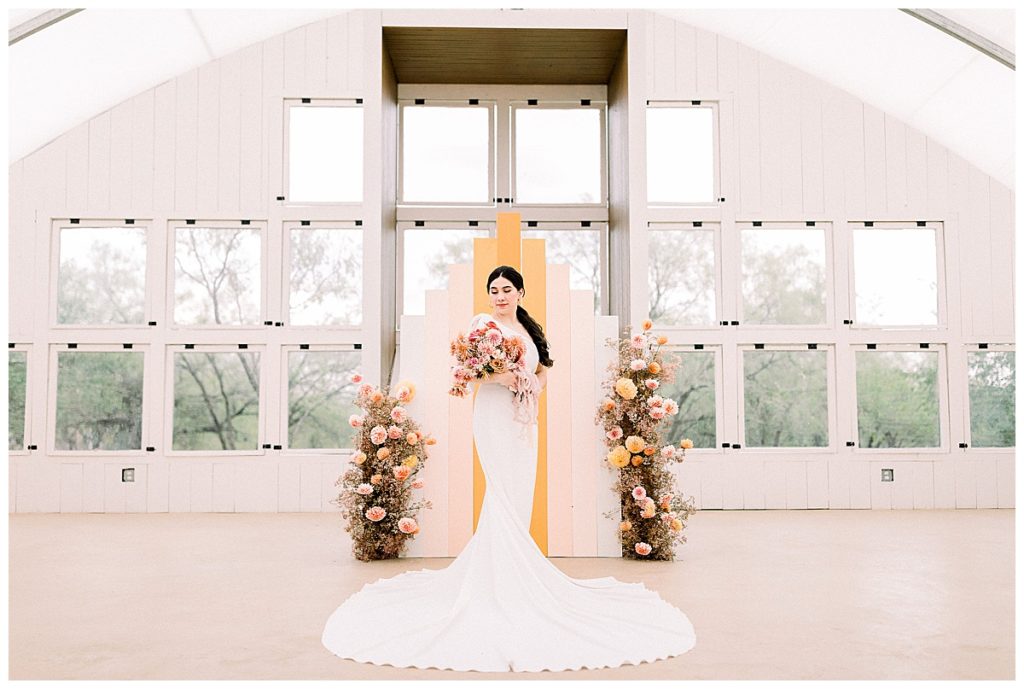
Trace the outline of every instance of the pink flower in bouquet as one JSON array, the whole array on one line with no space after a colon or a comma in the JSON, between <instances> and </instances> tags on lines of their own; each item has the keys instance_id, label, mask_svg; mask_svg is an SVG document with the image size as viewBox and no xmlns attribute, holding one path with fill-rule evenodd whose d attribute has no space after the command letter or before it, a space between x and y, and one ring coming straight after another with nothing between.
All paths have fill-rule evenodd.
<instances>
[{"instance_id":1,"label":"pink flower in bouquet","mask_svg":"<svg viewBox=\"0 0 1024 689\"><path fill-rule=\"evenodd\" d=\"M668 513L662 513L660 516L662 522L666 522L672 519Z\"/></svg>"},{"instance_id":2,"label":"pink flower in bouquet","mask_svg":"<svg viewBox=\"0 0 1024 689\"><path fill-rule=\"evenodd\" d=\"M647 495L645 488L642 486L637 486L633 489L632 494L633 498L637 500L644 500Z\"/></svg>"},{"instance_id":3,"label":"pink flower in bouquet","mask_svg":"<svg viewBox=\"0 0 1024 689\"><path fill-rule=\"evenodd\" d=\"M406 435L406 440L407 444L412 445L416 444L419 440L419 435L415 432L410 431Z\"/></svg>"},{"instance_id":4,"label":"pink flower in bouquet","mask_svg":"<svg viewBox=\"0 0 1024 689\"><path fill-rule=\"evenodd\" d=\"M373 386L368 383L363 383L365 384L361 385L358 391L359 396L368 396L373 390Z\"/></svg>"},{"instance_id":5,"label":"pink flower in bouquet","mask_svg":"<svg viewBox=\"0 0 1024 689\"><path fill-rule=\"evenodd\" d=\"M674 496L671 494L666 494L660 497L659 505L664 509L668 509Z\"/></svg>"},{"instance_id":6,"label":"pink flower in bouquet","mask_svg":"<svg viewBox=\"0 0 1024 689\"><path fill-rule=\"evenodd\" d=\"M403 533L409 534L413 534L417 532L419 527L415 519L408 517L404 517L399 520L398 525L399 530Z\"/></svg>"},{"instance_id":7,"label":"pink flower in bouquet","mask_svg":"<svg viewBox=\"0 0 1024 689\"><path fill-rule=\"evenodd\" d=\"M672 445L668 445L661 448L660 452L661 456L665 459L670 459L674 457L675 453L675 447Z\"/></svg>"},{"instance_id":8,"label":"pink flower in bouquet","mask_svg":"<svg viewBox=\"0 0 1024 689\"><path fill-rule=\"evenodd\" d=\"M652 550L652 546L644 542L637 542L634 548L636 553L645 556L649 554Z\"/></svg>"},{"instance_id":9,"label":"pink flower in bouquet","mask_svg":"<svg viewBox=\"0 0 1024 689\"><path fill-rule=\"evenodd\" d=\"M648 379L644 381L644 383L648 390L654 391L659 387L660 381L653 379Z\"/></svg>"},{"instance_id":10,"label":"pink flower in bouquet","mask_svg":"<svg viewBox=\"0 0 1024 689\"><path fill-rule=\"evenodd\" d=\"M384 394L382 391L375 389L370 395L370 399L372 403L377 404L381 402L384 398Z\"/></svg>"},{"instance_id":11,"label":"pink flower in bouquet","mask_svg":"<svg viewBox=\"0 0 1024 689\"><path fill-rule=\"evenodd\" d=\"M664 418L667 414L666 410L661 407L652 407L649 411L649 415L653 418L657 420Z\"/></svg>"},{"instance_id":12,"label":"pink flower in bouquet","mask_svg":"<svg viewBox=\"0 0 1024 689\"><path fill-rule=\"evenodd\" d=\"M384 443L387 438L387 429L380 425L376 425L370 432L370 438L373 443L378 445Z\"/></svg>"},{"instance_id":13,"label":"pink flower in bouquet","mask_svg":"<svg viewBox=\"0 0 1024 689\"><path fill-rule=\"evenodd\" d=\"M363 426L364 419L362 415L356 414L352 414L349 418L349 425L355 428L358 428Z\"/></svg>"},{"instance_id":14,"label":"pink flower in bouquet","mask_svg":"<svg viewBox=\"0 0 1024 689\"><path fill-rule=\"evenodd\" d=\"M393 473L396 479L400 481L405 480L412 473L412 469L404 464L393 467Z\"/></svg>"},{"instance_id":15,"label":"pink flower in bouquet","mask_svg":"<svg viewBox=\"0 0 1024 689\"><path fill-rule=\"evenodd\" d=\"M373 491L373 485L366 483L361 483L356 489L356 493L363 495L370 495Z\"/></svg>"},{"instance_id":16,"label":"pink flower in bouquet","mask_svg":"<svg viewBox=\"0 0 1024 689\"><path fill-rule=\"evenodd\" d=\"M403 437L403 431L399 426L395 425L388 426L387 432L388 438L393 440L398 439Z\"/></svg>"},{"instance_id":17,"label":"pink flower in bouquet","mask_svg":"<svg viewBox=\"0 0 1024 689\"><path fill-rule=\"evenodd\" d=\"M631 337L630 343L633 348L639 350L643 349L646 343L646 337L642 334L636 334Z\"/></svg>"},{"instance_id":18,"label":"pink flower in bouquet","mask_svg":"<svg viewBox=\"0 0 1024 689\"><path fill-rule=\"evenodd\" d=\"M678 411L678 404L672 398L665 400L664 405L663 405L666 411L669 415L675 415Z\"/></svg>"},{"instance_id":19,"label":"pink flower in bouquet","mask_svg":"<svg viewBox=\"0 0 1024 689\"><path fill-rule=\"evenodd\" d=\"M634 359L630 362L629 367L632 371L638 371L643 370L647 368L647 363L645 360L638 358L639 359Z\"/></svg>"},{"instance_id":20,"label":"pink flower in bouquet","mask_svg":"<svg viewBox=\"0 0 1024 689\"><path fill-rule=\"evenodd\" d=\"M623 436L623 431L620 426L615 426L605 434L610 440L617 440Z\"/></svg>"},{"instance_id":21,"label":"pink flower in bouquet","mask_svg":"<svg viewBox=\"0 0 1024 689\"><path fill-rule=\"evenodd\" d=\"M648 405L654 407L658 407L663 406L664 402L664 398L659 395L652 395L648 401Z\"/></svg>"},{"instance_id":22,"label":"pink flower in bouquet","mask_svg":"<svg viewBox=\"0 0 1024 689\"><path fill-rule=\"evenodd\" d=\"M425 482L417 480L419 481L415 481L411 484L413 488L417 489L421 489L424 487L424 483Z\"/></svg>"},{"instance_id":23,"label":"pink flower in bouquet","mask_svg":"<svg viewBox=\"0 0 1024 689\"><path fill-rule=\"evenodd\" d=\"M358 383L362 381L362 377L361 374L357 373L353 373L349 378L350 382L354 383Z\"/></svg>"},{"instance_id":24,"label":"pink flower in bouquet","mask_svg":"<svg viewBox=\"0 0 1024 689\"><path fill-rule=\"evenodd\" d=\"M387 513L381 506L375 506L366 511L365 516L372 521L377 522L381 520L385 517Z\"/></svg>"},{"instance_id":25,"label":"pink flower in bouquet","mask_svg":"<svg viewBox=\"0 0 1024 689\"><path fill-rule=\"evenodd\" d=\"M407 410L403 407L399 406L395 406L390 413L391 419L397 423L401 423L405 421L407 417Z\"/></svg>"}]
</instances>

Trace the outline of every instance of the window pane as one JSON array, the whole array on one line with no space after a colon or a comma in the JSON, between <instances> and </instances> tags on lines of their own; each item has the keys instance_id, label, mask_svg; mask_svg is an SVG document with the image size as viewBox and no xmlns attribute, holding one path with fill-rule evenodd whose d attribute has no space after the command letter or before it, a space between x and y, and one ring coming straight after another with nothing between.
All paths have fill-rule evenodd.
<instances>
[{"instance_id":1,"label":"window pane","mask_svg":"<svg viewBox=\"0 0 1024 689\"><path fill-rule=\"evenodd\" d=\"M143 352L58 352L55 450L141 450L141 434L143 383Z\"/></svg>"},{"instance_id":2,"label":"window pane","mask_svg":"<svg viewBox=\"0 0 1024 689\"><path fill-rule=\"evenodd\" d=\"M711 203L715 201L714 178L714 150L713 109L708 107L656 107L647 109L647 183L649 203Z\"/></svg>"},{"instance_id":3,"label":"window pane","mask_svg":"<svg viewBox=\"0 0 1024 689\"><path fill-rule=\"evenodd\" d=\"M361 354L357 351L290 351L288 359L289 390L288 425L288 448L337 448L352 447L353 428L347 424L350 414L361 414L362 410L354 404L358 384L349 382L349 377L360 366Z\"/></svg>"},{"instance_id":4,"label":"window pane","mask_svg":"<svg viewBox=\"0 0 1024 689\"><path fill-rule=\"evenodd\" d=\"M146 232L145 228L107 227L83 227L79 228L61 228L60 232L57 322L63 324L115 324L144 322L146 254Z\"/></svg>"},{"instance_id":5,"label":"window pane","mask_svg":"<svg viewBox=\"0 0 1024 689\"><path fill-rule=\"evenodd\" d=\"M589 289L594 291L594 312L600 314L601 282L600 257L600 230L587 229L561 230L522 230L521 238L541 238L545 240L545 260L547 264L560 263L568 264L570 268L570 289Z\"/></svg>"},{"instance_id":6,"label":"window pane","mask_svg":"<svg viewBox=\"0 0 1024 689\"><path fill-rule=\"evenodd\" d=\"M853 236L856 313L855 322L862 324L885 325L904 325L937 324L937 275L935 230L928 228L908 228L895 230L854 229Z\"/></svg>"},{"instance_id":7,"label":"window pane","mask_svg":"<svg viewBox=\"0 0 1024 689\"><path fill-rule=\"evenodd\" d=\"M402 106L402 164L403 202L446 202L491 203L489 170L490 130L489 125L490 107Z\"/></svg>"},{"instance_id":8,"label":"window pane","mask_svg":"<svg viewBox=\"0 0 1024 689\"><path fill-rule=\"evenodd\" d=\"M288 169L289 181L288 202L361 202L363 193L363 112L361 107L291 106L289 110L289 132Z\"/></svg>"},{"instance_id":9,"label":"window pane","mask_svg":"<svg viewBox=\"0 0 1024 689\"><path fill-rule=\"evenodd\" d=\"M260 320L261 282L261 238L259 229L191 227L178 227L176 234L175 265L175 300L174 319L177 324L208 325L258 324Z\"/></svg>"},{"instance_id":10,"label":"window pane","mask_svg":"<svg viewBox=\"0 0 1024 689\"><path fill-rule=\"evenodd\" d=\"M716 448L715 355L712 351L684 352L675 353L681 360L676 370L673 382L662 384L655 392L666 398L675 400L679 408L677 414L664 417L663 424L668 423L662 437L668 441L676 443L683 438L691 438L695 448Z\"/></svg>"},{"instance_id":11,"label":"window pane","mask_svg":"<svg viewBox=\"0 0 1024 689\"><path fill-rule=\"evenodd\" d=\"M859 446L863 448L939 447L940 440L938 392L937 384L938 352L856 351L857 420Z\"/></svg>"},{"instance_id":12,"label":"window pane","mask_svg":"<svg viewBox=\"0 0 1024 689\"><path fill-rule=\"evenodd\" d=\"M715 323L715 304L716 294L714 233L708 230L658 230L649 232L648 269L649 302L648 309L649 318L657 324L666 326L685 325L705 325Z\"/></svg>"},{"instance_id":13,"label":"window pane","mask_svg":"<svg viewBox=\"0 0 1024 689\"><path fill-rule=\"evenodd\" d=\"M8 368L9 384L9 450L25 450L24 430L25 424L27 353L23 351L9 351L9 364Z\"/></svg>"},{"instance_id":14,"label":"window pane","mask_svg":"<svg viewBox=\"0 0 1024 689\"><path fill-rule=\"evenodd\" d=\"M968 375L971 434L971 445L975 447L1015 447L1015 353L1011 351L988 351L984 352L968 352Z\"/></svg>"},{"instance_id":15,"label":"window pane","mask_svg":"<svg viewBox=\"0 0 1024 689\"><path fill-rule=\"evenodd\" d=\"M253 450L258 448L259 392L259 352L176 352L174 356L175 371L172 450Z\"/></svg>"},{"instance_id":16,"label":"window pane","mask_svg":"<svg viewBox=\"0 0 1024 689\"><path fill-rule=\"evenodd\" d=\"M303 228L290 230L290 272L289 323L293 325L360 325L362 321L362 289L363 233L361 229L336 228Z\"/></svg>"},{"instance_id":17,"label":"window pane","mask_svg":"<svg viewBox=\"0 0 1024 689\"><path fill-rule=\"evenodd\" d=\"M741 230L742 273L742 320L747 323L766 324L824 324L826 319L825 240L823 231L819 229L795 229L749 230Z\"/></svg>"},{"instance_id":18,"label":"window pane","mask_svg":"<svg viewBox=\"0 0 1024 689\"><path fill-rule=\"evenodd\" d=\"M515 202L520 204L539 203L592 204L603 203L601 179L601 146L602 136L600 111L593 108L559 109L547 108L528 109L516 108L515 113Z\"/></svg>"},{"instance_id":19,"label":"window pane","mask_svg":"<svg viewBox=\"0 0 1024 689\"><path fill-rule=\"evenodd\" d=\"M448 285L448 265L460 263L472 263L473 237L488 237L488 230L454 229L408 229L403 231L403 314L423 315L425 311L425 289L446 289Z\"/></svg>"},{"instance_id":20,"label":"window pane","mask_svg":"<svg viewBox=\"0 0 1024 689\"><path fill-rule=\"evenodd\" d=\"M795 351L767 350L743 351L744 442L747 447L826 447L828 443L828 400L827 393L826 352L821 350Z\"/></svg>"}]
</instances>

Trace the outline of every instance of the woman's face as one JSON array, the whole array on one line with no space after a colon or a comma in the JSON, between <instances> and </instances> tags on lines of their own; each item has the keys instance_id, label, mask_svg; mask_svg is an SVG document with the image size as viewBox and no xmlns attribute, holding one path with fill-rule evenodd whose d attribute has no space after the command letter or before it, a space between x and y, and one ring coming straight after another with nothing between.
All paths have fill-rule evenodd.
<instances>
[{"instance_id":1,"label":"woman's face","mask_svg":"<svg viewBox=\"0 0 1024 689\"><path fill-rule=\"evenodd\" d=\"M496 314L510 315L515 313L520 294L516 289L510 280L503 276L500 276L491 282L489 289L489 295L492 311Z\"/></svg>"}]
</instances>

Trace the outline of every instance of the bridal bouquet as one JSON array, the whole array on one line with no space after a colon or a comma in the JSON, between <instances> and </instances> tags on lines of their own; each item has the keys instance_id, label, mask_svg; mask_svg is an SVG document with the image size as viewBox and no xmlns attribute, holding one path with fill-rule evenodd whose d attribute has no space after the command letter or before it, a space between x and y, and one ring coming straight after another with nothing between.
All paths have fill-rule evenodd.
<instances>
[{"instance_id":1,"label":"bridal bouquet","mask_svg":"<svg viewBox=\"0 0 1024 689\"><path fill-rule=\"evenodd\" d=\"M510 372L514 374L514 383L511 389L514 395L515 419L524 423L536 422L537 405L540 389L537 376L526 369L526 351L520 339L513 337L505 337L497 324L492 320L488 320L466 334L459 333L450 344L450 353L454 355L455 361L451 368L452 384L448 394L458 397L465 397L468 393L468 384L495 374Z\"/></svg>"}]
</instances>

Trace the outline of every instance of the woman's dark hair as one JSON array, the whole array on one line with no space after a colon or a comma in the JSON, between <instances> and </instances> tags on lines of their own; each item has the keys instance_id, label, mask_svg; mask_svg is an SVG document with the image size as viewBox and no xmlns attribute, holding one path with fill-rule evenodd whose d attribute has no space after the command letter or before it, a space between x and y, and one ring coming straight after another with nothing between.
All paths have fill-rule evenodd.
<instances>
[{"instance_id":1,"label":"woman's dark hair","mask_svg":"<svg viewBox=\"0 0 1024 689\"><path fill-rule=\"evenodd\" d=\"M549 346L541 326L522 306L518 304L516 314L518 320L526 329L537 348L539 356L539 363L549 368L553 366L553 361L549 356ZM525 297L524 281L522 276L513 266L502 265L495 268L487 278L487 288L488 294L492 282L499 277L504 277L510 281L517 290L523 290Z\"/></svg>"}]
</instances>

